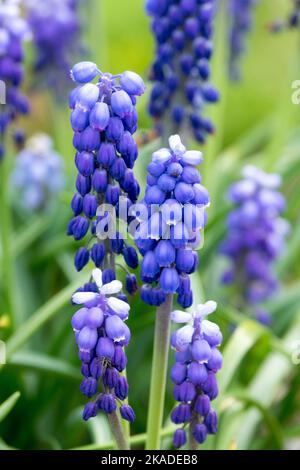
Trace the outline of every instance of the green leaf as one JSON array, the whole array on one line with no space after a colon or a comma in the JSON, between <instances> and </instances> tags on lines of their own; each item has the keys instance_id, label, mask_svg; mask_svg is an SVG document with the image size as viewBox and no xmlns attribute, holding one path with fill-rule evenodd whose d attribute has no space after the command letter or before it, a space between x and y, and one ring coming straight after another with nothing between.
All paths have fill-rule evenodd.
<instances>
[{"instance_id":1,"label":"green leaf","mask_svg":"<svg viewBox=\"0 0 300 470\"><path fill-rule=\"evenodd\" d=\"M6 443L1 437L0 439L0 450L17 450L16 448L12 447L7 444Z\"/></svg>"},{"instance_id":2,"label":"green leaf","mask_svg":"<svg viewBox=\"0 0 300 470\"><path fill-rule=\"evenodd\" d=\"M299 437L300 435L300 425L295 425L285 430L284 433L285 437L291 438L292 437Z\"/></svg>"},{"instance_id":3,"label":"green leaf","mask_svg":"<svg viewBox=\"0 0 300 470\"><path fill-rule=\"evenodd\" d=\"M74 282L70 284L52 298L40 308L25 322L15 332L9 339L7 343L7 359L9 359L17 350L21 348L32 335L59 312L61 308L68 304L72 295L86 280L86 276L78 276L78 279Z\"/></svg>"},{"instance_id":4,"label":"green leaf","mask_svg":"<svg viewBox=\"0 0 300 470\"><path fill-rule=\"evenodd\" d=\"M264 308L272 313L273 317L281 316L284 311L285 313L288 308L292 308L297 309L300 301L300 281L298 281L289 286L286 286L284 290L280 294L264 304Z\"/></svg>"},{"instance_id":5,"label":"green leaf","mask_svg":"<svg viewBox=\"0 0 300 470\"><path fill-rule=\"evenodd\" d=\"M232 399L242 402L244 405L252 407L257 409L257 410L261 415L261 417L268 428L270 433L271 437L276 449L282 449L284 444L284 440L283 436L282 429L279 423L266 406L265 406L258 400L250 396L246 393L240 392L241 393L236 393L232 395Z\"/></svg>"},{"instance_id":6,"label":"green leaf","mask_svg":"<svg viewBox=\"0 0 300 470\"><path fill-rule=\"evenodd\" d=\"M18 391L14 393L6 400L0 405L0 421L1 423L12 410L16 404L21 395L19 391Z\"/></svg>"},{"instance_id":7,"label":"green leaf","mask_svg":"<svg viewBox=\"0 0 300 470\"><path fill-rule=\"evenodd\" d=\"M106 450L115 449L115 445L114 441L110 441L105 444L93 444L77 447L69 450ZM130 442L131 446L138 445L145 443L147 437L146 433L142 433L131 437ZM160 434L161 438L171 436L177 428L176 426L172 425L161 430Z\"/></svg>"},{"instance_id":8,"label":"green leaf","mask_svg":"<svg viewBox=\"0 0 300 470\"><path fill-rule=\"evenodd\" d=\"M252 399L257 401L265 408L269 408L283 390L283 386L292 372L297 373L297 366L293 365L291 357L289 358L278 352L270 352L265 358L251 382L247 387L247 395ZM237 449L248 449L254 437L256 429L262 418L261 413L255 408L244 413L240 413L242 406L233 406L226 414L226 422L233 420L230 432L227 426L221 423L218 444L219 449L226 449L232 441L237 441ZM295 341L299 340L300 332L300 319L298 318L284 339L284 343L287 350L291 350Z\"/></svg>"},{"instance_id":9,"label":"green leaf","mask_svg":"<svg viewBox=\"0 0 300 470\"><path fill-rule=\"evenodd\" d=\"M15 234L14 237L15 241L13 242L14 250L14 256L17 257L23 252L43 234L47 229L49 225L49 217L40 217L32 222L29 226L27 226L20 231L20 233Z\"/></svg>"},{"instance_id":10,"label":"green leaf","mask_svg":"<svg viewBox=\"0 0 300 470\"><path fill-rule=\"evenodd\" d=\"M73 282L75 281L77 277L77 273L74 268L74 258L72 254L66 252L62 252L56 257L58 265L59 265L66 278L69 282Z\"/></svg>"},{"instance_id":11,"label":"green leaf","mask_svg":"<svg viewBox=\"0 0 300 470\"><path fill-rule=\"evenodd\" d=\"M203 285L200 274L197 270L191 277L191 287L193 292L195 305L206 302L205 296L205 293Z\"/></svg>"},{"instance_id":12,"label":"green leaf","mask_svg":"<svg viewBox=\"0 0 300 470\"><path fill-rule=\"evenodd\" d=\"M253 321L249 320L245 320L245 322L238 327L225 347L223 354L223 359L224 365L219 374L218 380L220 388L220 395L222 395L228 388L243 359L249 351L264 334L266 334L265 330L259 325Z\"/></svg>"},{"instance_id":13,"label":"green leaf","mask_svg":"<svg viewBox=\"0 0 300 470\"><path fill-rule=\"evenodd\" d=\"M298 259L300 254L300 219L292 229L291 237L289 238L288 243L283 256L282 256L277 264L277 272L280 278L287 274L289 269L294 265L295 259Z\"/></svg>"},{"instance_id":14,"label":"green leaf","mask_svg":"<svg viewBox=\"0 0 300 470\"><path fill-rule=\"evenodd\" d=\"M58 235L48 240L41 246L39 251L33 261L33 266L46 263L54 256L58 253L65 249L75 247L77 243L72 239L64 234L62 235Z\"/></svg>"},{"instance_id":15,"label":"green leaf","mask_svg":"<svg viewBox=\"0 0 300 470\"><path fill-rule=\"evenodd\" d=\"M80 374L76 368L67 363L62 360L58 359L45 355L44 355L39 352L29 351L21 351L14 353L6 367L11 366L26 368L39 371L53 374L63 376L69 379L79 381L80 379Z\"/></svg>"}]
</instances>

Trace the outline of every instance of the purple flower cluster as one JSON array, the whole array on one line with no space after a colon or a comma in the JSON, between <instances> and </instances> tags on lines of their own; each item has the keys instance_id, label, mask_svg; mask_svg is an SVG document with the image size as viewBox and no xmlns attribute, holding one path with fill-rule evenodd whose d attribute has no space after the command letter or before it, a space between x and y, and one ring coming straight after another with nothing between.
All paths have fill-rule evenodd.
<instances>
[{"instance_id":1,"label":"purple flower cluster","mask_svg":"<svg viewBox=\"0 0 300 470\"><path fill-rule=\"evenodd\" d=\"M128 345L130 338L130 331L125 322L128 317L130 308L128 303L113 295L119 294L122 288L122 282L115 280L103 285L103 275L100 269L93 270L93 283L89 286L92 291L87 290L75 293L72 298L73 303L84 305L72 316L72 325L79 351L79 357L82 363L81 371L84 378L80 387L81 393L94 400L87 403L83 412L83 419L87 420L96 416L99 410L109 415L117 410L117 401L120 405L119 410L122 418L131 422L135 419L134 410L128 405L123 403L128 395L128 382L122 373L125 369L127 361L123 348Z\"/></svg>"},{"instance_id":2,"label":"purple flower cluster","mask_svg":"<svg viewBox=\"0 0 300 470\"><path fill-rule=\"evenodd\" d=\"M198 255L195 250L201 243L201 230L205 227L206 221L205 209L209 203L209 194L205 187L201 185L201 176L196 166L202 162L202 154L198 151L187 151L181 142L180 137L176 135L169 138L170 148L163 148L153 153L151 162L148 166L147 185L144 198L135 214L139 223L135 235L135 242L143 257L141 265L141 279L146 283L141 290L142 299L148 304L158 306L165 302L167 294L178 293L177 302L184 308L192 306L193 301L193 294L191 288L189 275L197 269L198 263Z\"/></svg>"},{"instance_id":3,"label":"purple flower cluster","mask_svg":"<svg viewBox=\"0 0 300 470\"><path fill-rule=\"evenodd\" d=\"M46 210L57 196L59 192L64 187L63 166L63 162L61 156L54 151L52 139L48 135L42 134L38 134L27 141L26 146L17 156L14 169L12 175L12 185L14 193L17 197L18 203L25 211L41 211Z\"/></svg>"},{"instance_id":4,"label":"purple flower cluster","mask_svg":"<svg viewBox=\"0 0 300 470\"><path fill-rule=\"evenodd\" d=\"M134 247L127 245L121 232L115 231L107 236L109 225L113 218L127 218L129 208L138 198L140 189L133 172L134 163L138 155L138 148L133 136L137 129L138 115L135 107L136 97L143 94L145 88L142 80L136 73L127 71L118 76L100 72L96 64L89 62L81 62L74 66L71 73L73 80L79 84L70 94L71 124L74 131L73 143L76 150L75 162L78 172L76 183L76 191L71 204L74 215L68 226L68 235L72 235L75 240L82 240L90 231L88 246L79 249L75 258L75 265L79 272L91 258L97 268L101 267L108 260L111 264L111 258L115 255L122 255L126 264L134 270L138 265L138 256ZM127 274L126 286L129 293L133 294L137 287L135 276ZM116 277L110 269L111 280ZM111 210L103 209L108 205ZM97 83L92 82L97 77Z\"/></svg>"},{"instance_id":5,"label":"purple flower cluster","mask_svg":"<svg viewBox=\"0 0 300 470\"><path fill-rule=\"evenodd\" d=\"M49 0L42 2L39 0L26 0L28 22L32 32L35 49L35 60L33 66L37 83L40 84L42 80L58 93L61 89L62 85L67 86L68 84L66 78L74 58L82 52L82 46L80 42L80 35L81 29L78 8L79 10L79 0Z\"/></svg>"},{"instance_id":6,"label":"purple flower cluster","mask_svg":"<svg viewBox=\"0 0 300 470\"><path fill-rule=\"evenodd\" d=\"M216 0L146 0L146 7L148 14L153 17L152 29L156 42L156 57L151 69L150 79L154 82L149 105L150 114L154 117L162 131L164 126L170 129L170 123L165 122L171 117L171 129L178 133L182 128L192 129L194 138L201 143L205 142L207 134L214 133L213 123L202 115L205 104L214 103L219 100L219 93L209 82L211 72L209 63L213 52L213 45L211 41L213 33L213 23L216 4Z\"/></svg>"},{"instance_id":7,"label":"purple flower cluster","mask_svg":"<svg viewBox=\"0 0 300 470\"><path fill-rule=\"evenodd\" d=\"M229 72L231 80L239 80L240 78L239 60L245 49L245 43L246 37L252 26L252 16L254 8L258 0L230 0L229 9L230 21L229 46Z\"/></svg>"},{"instance_id":8,"label":"purple flower cluster","mask_svg":"<svg viewBox=\"0 0 300 470\"><path fill-rule=\"evenodd\" d=\"M172 312L171 317L174 323L187 323L186 325L173 333L171 341L172 347L176 350L175 357L176 361L171 370L171 377L174 384L174 399L181 403L173 409L171 416L172 422L183 427L175 431L173 439L174 447L179 448L186 444L187 438L185 427L189 424L189 432L197 443L201 444L205 441L208 434L213 434L217 433L218 419L217 414L211 407L211 401L218 396L218 386L215 375L222 366L222 355L218 348L222 341L222 333L217 325L205 319L205 317L215 311L217 306L215 302L209 301L202 305L198 305L192 313L177 311Z\"/></svg>"},{"instance_id":9,"label":"purple flower cluster","mask_svg":"<svg viewBox=\"0 0 300 470\"><path fill-rule=\"evenodd\" d=\"M26 23L21 17L21 13L18 0L6 0L0 4L0 106L5 108L0 112L0 161L4 154L4 139L8 126L16 119L19 114L27 114L29 111L29 104L27 98L22 94L20 90L23 80L23 61L24 57L23 48L23 42L28 34L28 29Z\"/></svg>"},{"instance_id":10,"label":"purple flower cluster","mask_svg":"<svg viewBox=\"0 0 300 470\"><path fill-rule=\"evenodd\" d=\"M285 199L278 190L281 183L280 175L274 174L268 174L251 165L244 167L243 174L244 179L232 185L229 191L229 199L235 206L228 216L227 224L228 228L227 237L221 246L221 252L231 260L231 268L223 274L223 280L224 284L234 284L238 286L241 308L247 303L255 307L254 315L265 324L269 321L268 314L259 308L259 304L272 296L278 288L278 281L274 272L274 262L283 251L285 244L285 237L288 233L289 227L286 221L280 217L285 208Z\"/></svg>"}]
</instances>

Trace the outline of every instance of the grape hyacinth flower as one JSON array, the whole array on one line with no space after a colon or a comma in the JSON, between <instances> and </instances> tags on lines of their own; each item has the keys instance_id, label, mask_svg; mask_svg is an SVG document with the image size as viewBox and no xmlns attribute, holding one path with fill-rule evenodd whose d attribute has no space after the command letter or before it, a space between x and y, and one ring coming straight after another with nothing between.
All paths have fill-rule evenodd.
<instances>
[{"instance_id":1,"label":"grape hyacinth flower","mask_svg":"<svg viewBox=\"0 0 300 470\"><path fill-rule=\"evenodd\" d=\"M148 13L152 18L152 31L155 37L156 47L156 56L151 68L150 79L153 83L149 106L149 112L156 122L158 131L165 134L169 131L176 132L192 130L193 137L200 143L204 143L208 134L212 134L214 130L213 123L204 116L204 106L219 101L219 93L210 83L211 68L210 63L213 51L212 39L214 28L214 17L217 0L146 0L146 8Z\"/></svg>"},{"instance_id":2,"label":"grape hyacinth flower","mask_svg":"<svg viewBox=\"0 0 300 470\"><path fill-rule=\"evenodd\" d=\"M71 205L74 216L68 225L68 235L73 236L75 240L82 240L88 234L87 244L79 249L75 257L76 270L80 271L91 259L97 268L105 267L105 276L108 282L115 279L115 256L122 255L127 266L132 269L136 269L138 265L138 256L135 249L127 244L124 236L115 228L111 234L108 229L115 218L119 220L127 219L128 211L131 205L136 202L140 191L139 185L134 176L133 169L138 153L138 148L133 136L137 129L138 116L135 106L137 97L144 93L144 83L138 75L129 71L117 76L100 72L96 64L89 62L81 62L72 67L71 76L78 86L70 93L71 123L74 133L73 143L76 150L75 162L78 172L76 183L76 193L73 198ZM134 294L137 288L137 282L135 276L127 271L126 288L130 294ZM109 205L109 209L101 209ZM98 81L93 83L96 76Z\"/></svg>"},{"instance_id":3,"label":"grape hyacinth flower","mask_svg":"<svg viewBox=\"0 0 300 470\"><path fill-rule=\"evenodd\" d=\"M103 386L102 391L93 402L88 403L82 416L86 420L97 414L97 409L101 409L108 414L112 430L120 449L127 449L128 445L117 412L117 401L121 402L120 413L123 419L132 422L134 418L134 413L131 407L123 402L128 394L128 385L124 376L120 374L125 368L127 362L122 347L128 344L130 337L129 329L124 322L128 318L129 306L126 296L121 293L122 283L116 280L115 263L115 255L121 255L129 268L134 269L138 267L138 256L135 249L127 244L124 237L116 228L116 219L128 221L129 208L137 201L140 189L133 172L134 163L138 155L137 145L132 135L137 131L138 116L135 106L137 97L144 93L145 87L142 79L136 73L128 71L116 76L101 72L94 62L82 62L75 65L71 71L71 77L78 86L70 93L71 123L74 133L73 143L76 150L75 163L78 170L76 189L71 205L74 216L69 224L67 234L73 236L75 240L82 240L89 233L87 243L78 250L75 256L75 267L79 272L91 259L97 268L93 272L94 282L84 285L73 297L73 303L82 303L86 306L77 313L75 330L80 330L77 340L80 350L80 358L83 362L82 372L85 377L80 390L90 397L96 396L99 378ZM127 270L126 289L131 295L137 291L137 278ZM116 297L106 297L116 293Z\"/></svg>"},{"instance_id":4,"label":"grape hyacinth flower","mask_svg":"<svg viewBox=\"0 0 300 470\"><path fill-rule=\"evenodd\" d=\"M270 315L260 307L260 304L274 295L278 289L278 280L274 272L274 264L285 248L285 238L289 229L288 223L280 216L285 208L285 200L279 189L281 182L280 176L276 174L268 174L250 164L243 169L243 179L232 185L229 191L229 199L235 206L229 214L227 222L227 236L221 247L221 252L231 261L231 267L223 274L223 284L236 284L240 296L239 307L243 308L249 304L253 312L254 316L263 323L270 323Z\"/></svg>"},{"instance_id":5,"label":"grape hyacinth flower","mask_svg":"<svg viewBox=\"0 0 300 470\"><path fill-rule=\"evenodd\" d=\"M230 0L229 5L230 33L229 31L229 75L232 81L240 80L240 73L239 60L245 50L245 46L247 34L250 32L252 25L252 19L254 8L258 0Z\"/></svg>"},{"instance_id":6,"label":"grape hyacinth flower","mask_svg":"<svg viewBox=\"0 0 300 470\"><path fill-rule=\"evenodd\" d=\"M11 123L21 114L27 114L29 111L29 104L27 98L22 94L21 89L23 81L23 61L24 57L23 46L23 42L29 35L28 28L26 22L22 19L20 7L18 0L3 0L0 5L0 95L0 106L5 108L0 112L0 160L4 157L4 143L6 132Z\"/></svg>"},{"instance_id":7,"label":"grape hyacinth flower","mask_svg":"<svg viewBox=\"0 0 300 470\"><path fill-rule=\"evenodd\" d=\"M64 89L70 84L66 78L75 57L80 55L83 51L83 47L81 43L81 27L79 13L79 0L49 0L42 2L39 0L25 0L27 11L28 22L31 28L35 50L35 57L33 67L35 77L35 84L44 84L51 87L57 94L61 93L61 89Z\"/></svg>"},{"instance_id":8,"label":"grape hyacinth flower","mask_svg":"<svg viewBox=\"0 0 300 470\"><path fill-rule=\"evenodd\" d=\"M176 352L175 357L176 361L171 370L171 377L174 384L174 399L180 403L173 410L171 416L172 423L183 426L174 432L173 443L175 448L181 448L187 441L186 426L189 426L189 435L191 439L191 446L201 444L205 441L208 434L217 434L218 418L216 412L211 407L211 402L218 396L218 387L215 374L222 368L222 355L218 348L222 341L222 335L219 326L205 318L216 310L217 304L213 301L209 301L202 305L198 305L192 313L177 310L172 312L171 318L174 323L187 323L182 327L173 333L171 343Z\"/></svg>"},{"instance_id":9,"label":"grape hyacinth flower","mask_svg":"<svg viewBox=\"0 0 300 470\"><path fill-rule=\"evenodd\" d=\"M190 307L194 300L189 277L198 268L198 255L196 251L201 242L201 232L204 228L206 223L206 215L205 210L209 203L209 195L207 190L201 183L201 176L197 168L203 159L201 151L187 151L177 134L169 138L169 149L163 148L153 153L151 162L148 166L147 184L144 198L141 203L146 209L140 217L135 236L135 242L143 258L141 265L141 279L145 283L141 290L141 297L147 304L158 306L164 303L168 294L177 294L177 302L184 308Z\"/></svg>"},{"instance_id":10,"label":"grape hyacinth flower","mask_svg":"<svg viewBox=\"0 0 300 470\"><path fill-rule=\"evenodd\" d=\"M202 153L198 151L187 151L177 134L169 138L169 148L163 148L153 153L151 162L148 166L147 184L144 198L135 210L137 225L135 235L135 242L143 258L141 265L141 278L144 284L141 290L141 297L147 304L157 306L152 371L147 438L146 449L159 449L159 432L163 417L163 411L170 333L170 316L173 309L173 296L177 293L177 302L184 307L190 307L193 302L193 293L191 287L190 276L198 267L198 256L196 249L201 245L201 231L205 227L206 219L205 209L209 204L209 193L201 183L201 178L197 167L202 161Z\"/></svg>"},{"instance_id":11,"label":"grape hyacinth flower","mask_svg":"<svg viewBox=\"0 0 300 470\"><path fill-rule=\"evenodd\" d=\"M130 338L130 331L125 322L128 318L130 308L128 303L115 296L122 290L122 283L116 279L103 285L103 272L97 268L93 272L93 290L77 292L72 296L72 303L83 306L72 316L72 323L79 352L79 357L82 363L81 371L84 378L80 387L81 392L89 398L94 398L85 406L82 419L86 420L96 416L100 409L109 416L117 410L117 403L121 403L119 410L122 418L130 422L134 422L135 416L133 410L128 404L124 403L128 395L128 382L122 373L125 369L127 361L123 348L128 345ZM101 384L101 391L98 389Z\"/></svg>"},{"instance_id":12,"label":"grape hyacinth flower","mask_svg":"<svg viewBox=\"0 0 300 470\"><path fill-rule=\"evenodd\" d=\"M64 186L63 165L62 157L54 151L52 139L48 135L40 134L31 138L27 141L25 149L18 154L12 176L12 187L17 196L17 202L26 212L39 212L45 210L50 207L53 201Z\"/></svg>"}]
</instances>

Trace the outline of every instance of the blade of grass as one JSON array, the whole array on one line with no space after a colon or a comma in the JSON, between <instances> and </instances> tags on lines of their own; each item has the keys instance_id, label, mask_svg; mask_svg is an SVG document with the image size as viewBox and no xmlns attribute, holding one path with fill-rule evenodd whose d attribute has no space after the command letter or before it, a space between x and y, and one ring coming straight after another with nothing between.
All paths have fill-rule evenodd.
<instances>
[{"instance_id":1,"label":"blade of grass","mask_svg":"<svg viewBox=\"0 0 300 470\"><path fill-rule=\"evenodd\" d=\"M275 445L274 447L279 450L283 448L284 444L284 439L282 429L279 423L266 406L265 406L258 400L257 400L243 392L233 393L232 397L233 399L241 402L248 407L255 408L259 412L264 423L265 423L269 430L272 441Z\"/></svg>"},{"instance_id":2,"label":"blade of grass","mask_svg":"<svg viewBox=\"0 0 300 470\"><path fill-rule=\"evenodd\" d=\"M0 231L2 246L2 283L4 291L7 309L7 313L10 315L12 327L18 323L16 316L15 301L14 291L15 287L14 268L14 260L11 242L12 224L11 209L9 197L10 165L10 155L6 155L4 159L1 163L0 172L0 204L1 222Z\"/></svg>"},{"instance_id":3,"label":"blade of grass","mask_svg":"<svg viewBox=\"0 0 300 470\"><path fill-rule=\"evenodd\" d=\"M13 243L14 249L14 256L17 257L23 252L33 243L47 230L48 224L48 216L43 216L45 217L40 217L32 222L30 225L24 228L19 232L16 233L13 238L14 239Z\"/></svg>"},{"instance_id":4,"label":"blade of grass","mask_svg":"<svg viewBox=\"0 0 300 470\"><path fill-rule=\"evenodd\" d=\"M47 302L32 315L26 322L22 324L9 339L7 343L7 359L9 359L17 350L21 348L32 335L59 312L61 308L68 304L73 293L77 289L84 283L86 276L79 276L77 280L70 284Z\"/></svg>"},{"instance_id":5,"label":"blade of grass","mask_svg":"<svg viewBox=\"0 0 300 470\"><path fill-rule=\"evenodd\" d=\"M13 354L6 367L14 366L12 367L19 367L46 373L50 373L55 375L64 376L64 377L72 380L79 381L81 376L76 368L67 363L62 360L51 357L40 353L41 352L28 351L20 351Z\"/></svg>"},{"instance_id":6,"label":"blade of grass","mask_svg":"<svg viewBox=\"0 0 300 470\"><path fill-rule=\"evenodd\" d=\"M265 332L260 326L249 320L245 320L245 322L238 327L227 344L223 352L223 358L224 366L219 374L218 379L220 390L220 396L225 393L238 369L240 364L251 348L252 348Z\"/></svg>"},{"instance_id":7,"label":"blade of grass","mask_svg":"<svg viewBox=\"0 0 300 470\"><path fill-rule=\"evenodd\" d=\"M259 400L262 406L269 408L279 395L280 391L284 390L283 385L294 369L296 371L291 359L277 352L270 352L262 363L250 384L247 387L247 395L255 400ZM251 443L258 425L261 421L261 414L256 410L251 410L245 413L240 413L241 408L237 407L228 413L227 421L233 419L234 423L229 433L228 427L221 425L218 440L218 449L228 448L232 440L236 440L238 449L248 449ZM291 345L300 337L300 317L292 326L284 339L284 343L287 350L291 350ZM234 417L237 412L239 417Z\"/></svg>"},{"instance_id":8,"label":"blade of grass","mask_svg":"<svg viewBox=\"0 0 300 470\"><path fill-rule=\"evenodd\" d=\"M292 233L287 245L284 255L280 259L277 264L277 271L279 278L283 278L284 275L288 273L288 271L293 265L296 259L298 259L300 254L300 219L293 227Z\"/></svg>"},{"instance_id":9,"label":"blade of grass","mask_svg":"<svg viewBox=\"0 0 300 470\"><path fill-rule=\"evenodd\" d=\"M76 447L69 450L106 450L115 449L115 443L112 441L105 444L97 445L99 444L92 444L84 446ZM146 433L142 433L131 437L130 442L131 446L143 444L146 441L147 437ZM161 438L169 436L173 434L176 429L177 428L173 425L161 430L160 435Z\"/></svg>"},{"instance_id":10,"label":"blade of grass","mask_svg":"<svg viewBox=\"0 0 300 470\"><path fill-rule=\"evenodd\" d=\"M0 422L2 422L12 410L16 404L19 399L21 395L19 391L18 391L14 393L0 405Z\"/></svg>"}]
</instances>

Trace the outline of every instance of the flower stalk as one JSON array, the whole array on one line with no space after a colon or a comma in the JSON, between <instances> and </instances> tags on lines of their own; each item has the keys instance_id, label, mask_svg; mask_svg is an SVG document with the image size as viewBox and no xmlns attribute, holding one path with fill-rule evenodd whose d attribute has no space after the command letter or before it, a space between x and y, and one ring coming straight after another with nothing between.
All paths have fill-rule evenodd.
<instances>
[{"instance_id":1,"label":"flower stalk","mask_svg":"<svg viewBox=\"0 0 300 470\"><path fill-rule=\"evenodd\" d=\"M151 450L156 450L160 449L160 434L163 418L164 403L165 399L166 381L170 340L170 317L173 305L173 294L168 294L166 300L161 306L157 308L155 327L153 358L152 366L151 383L149 405L147 431L146 449Z\"/></svg>"},{"instance_id":2,"label":"flower stalk","mask_svg":"<svg viewBox=\"0 0 300 470\"><path fill-rule=\"evenodd\" d=\"M2 281L4 285L4 289L6 294L7 308L12 321L13 321L15 311L14 306L15 302L14 301L15 297L14 292L14 284L13 280L14 276L13 271L14 270L11 245L11 218L10 205L8 199L9 168L10 164L8 158L2 162L1 175L0 182L1 180L0 197L1 223L2 260Z\"/></svg>"},{"instance_id":3,"label":"flower stalk","mask_svg":"<svg viewBox=\"0 0 300 470\"><path fill-rule=\"evenodd\" d=\"M128 441L125 435L124 428L121 423L120 419L116 411L115 411L109 415L108 416L109 421L111 429L113 433L117 446L119 450L129 450L130 446Z\"/></svg>"}]
</instances>

